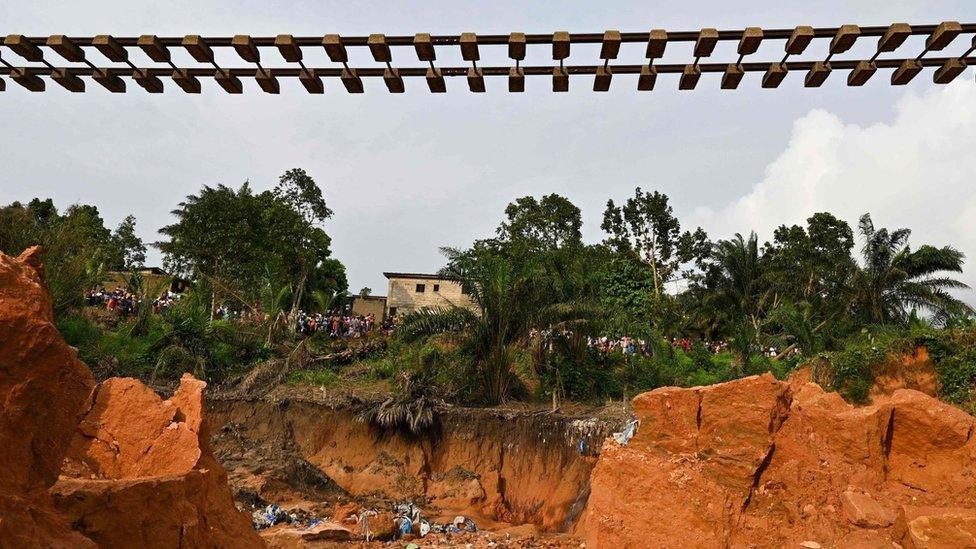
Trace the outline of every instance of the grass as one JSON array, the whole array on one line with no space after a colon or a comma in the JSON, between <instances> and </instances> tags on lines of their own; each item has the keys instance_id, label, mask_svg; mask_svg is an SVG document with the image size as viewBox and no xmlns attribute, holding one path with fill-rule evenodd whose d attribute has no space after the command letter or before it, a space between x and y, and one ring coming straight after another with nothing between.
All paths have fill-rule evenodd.
<instances>
[{"instance_id":1,"label":"grass","mask_svg":"<svg viewBox=\"0 0 976 549\"><path fill-rule=\"evenodd\" d=\"M298 370L289 373L286 378L286 383L294 385L303 384L325 387L334 387L339 385L344 379L341 375L329 369L321 370Z\"/></svg>"}]
</instances>

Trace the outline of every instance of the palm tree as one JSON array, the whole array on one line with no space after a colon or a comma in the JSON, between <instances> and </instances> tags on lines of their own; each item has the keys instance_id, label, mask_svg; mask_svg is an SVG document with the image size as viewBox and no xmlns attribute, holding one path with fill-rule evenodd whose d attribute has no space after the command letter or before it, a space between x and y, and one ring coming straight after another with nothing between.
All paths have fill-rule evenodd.
<instances>
[{"instance_id":1,"label":"palm tree","mask_svg":"<svg viewBox=\"0 0 976 549\"><path fill-rule=\"evenodd\" d=\"M747 239L737 233L733 239L717 241L714 245L711 259L710 284L714 289L709 298L713 309L724 319L734 337L735 347L743 365L748 361L750 344L758 340L765 307L770 293L764 277L764 267L759 250L757 233L752 232Z\"/></svg>"},{"instance_id":2,"label":"palm tree","mask_svg":"<svg viewBox=\"0 0 976 549\"><path fill-rule=\"evenodd\" d=\"M973 308L951 295L950 290L968 289L967 284L943 274L948 272L961 273L965 254L949 246L938 248L926 244L913 251L908 244L910 229L898 229L890 232L884 228L876 229L869 214L865 214L860 218L859 229L865 240L862 250L863 263L854 273L850 284L852 312L862 320L873 323L906 322L912 311L919 310L931 312L938 321L958 315L972 314Z\"/></svg>"},{"instance_id":3,"label":"palm tree","mask_svg":"<svg viewBox=\"0 0 976 549\"><path fill-rule=\"evenodd\" d=\"M209 368L216 343L229 337L233 329L224 321L211 321L206 295L191 292L187 297L164 310L163 315L165 320L163 335L149 348L149 354L158 357L150 376L150 383L155 383L159 375L167 376L175 373L190 372L200 379L211 380L217 372L211 372Z\"/></svg>"},{"instance_id":4,"label":"palm tree","mask_svg":"<svg viewBox=\"0 0 976 549\"><path fill-rule=\"evenodd\" d=\"M400 328L400 336L409 341L440 333L452 332L460 335L460 352L472 358L475 372L482 383L484 399L493 404L504 401L509 393L513 379L511 367L518 349L525 344L532 328L559 328L569 322L576 322L588 315L587 309L580 304L560 302L560 293L541 262L529 258L516 262L494 254L474 254L445 249L450 262L443 275L458 279L477 307L477 314L457 307L443 310L421 310L405 316Z\"/></svg>"}]
</instances>

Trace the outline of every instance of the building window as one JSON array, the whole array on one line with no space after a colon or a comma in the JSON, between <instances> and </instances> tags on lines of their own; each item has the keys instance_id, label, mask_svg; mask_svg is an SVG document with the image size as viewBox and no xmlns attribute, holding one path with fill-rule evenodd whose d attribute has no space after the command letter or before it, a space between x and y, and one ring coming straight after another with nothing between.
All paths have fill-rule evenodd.
<instances>
[{"instance_id":1,"label":"building window","mask_svg":"<svg viewBox=\"0 0 976 549\"><path fill-rule=\"evenodd\" d=\"M397 307L390 307L389 312L389 314L391 317L396 316L397 312Z\"/></svg>"},{"instance_id":2,"label":"building window","mask_svg":"<svg viewBox=\"0 0 976 549\"><path fill-rule=\"evenodd\" d=\"M416 290L414 290L418 293L424 293L425 291L425 284L416 284Z\"/></svg>"},{"instance_id":3,"label":"building window","mask_svg":"<svg viewBox=\"0 0 976 549\"><path fill-rule=\"evenodd\" d=\"M439 284L434 284L433 287L433 292L439 292L440 288Z\"/></svg>"}]
</instances>

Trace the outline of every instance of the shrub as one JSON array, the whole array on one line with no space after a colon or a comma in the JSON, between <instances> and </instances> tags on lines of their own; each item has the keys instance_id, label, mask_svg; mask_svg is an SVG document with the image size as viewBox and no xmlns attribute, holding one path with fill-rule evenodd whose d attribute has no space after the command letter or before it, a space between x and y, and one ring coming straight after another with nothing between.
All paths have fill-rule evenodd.
<instances>
[{"instance_id":1,"label":"shrub","mask_svg":"<svg viewBox=\"0 0 976 549\"><path fill-rule=\"evenodd\" d=\"M950 357L941 361L937 365L939 373L940 396L947 401L960 406L971 405L973 398L973 389L976 382L976 354L971 351L962 354Z\"/></svg>"},{"instance_id":2,"label":"shrub","mask_svg":"<svg viewBox=\"0 0 976 549\"><path fill-rule=\"evenodd\" d=\"M102 337L102 328L84 316L76 315L67 315L56 320L57 327L68 344L80 349L86 347L90 342L97 341Z\"/></svg>"},{"instance_id":3,"label":"shrub","mask_svg":"<svg viewBox=\"0 0 976 549\"><path fill-rule=\"evenodd\" d=\"M833 389L837 390L846 400L858 404L865 404L868 400L869 392L874 383L873 367L884 361L888 354L887 349L868 344L855 344L833 354L829 359L833 372Z\"/></svg>"}]
</instances>

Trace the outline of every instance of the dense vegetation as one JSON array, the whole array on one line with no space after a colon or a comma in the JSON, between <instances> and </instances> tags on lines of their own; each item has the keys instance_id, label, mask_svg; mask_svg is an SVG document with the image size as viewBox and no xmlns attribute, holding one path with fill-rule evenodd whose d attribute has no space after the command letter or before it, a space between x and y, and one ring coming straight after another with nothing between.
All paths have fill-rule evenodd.
<instances>
[{"instance_id":1,"label":"dense vegetation","mask_svg":"<svg viewBox=\"0 0 976 549\"><path fill-rule=\"evenodd\" d=\"M63 334L102 375L130 375L165 381L186 370L216 382L235 379L256 365L278 360L291 382L337 387L370 384L385 386L405 402L439 398L460 402L498 403L509 399L602 401L661 386L706 384L769 371L782 378L800 363L812 363L817 380L858 402L866 400L878 369L919 345L927 346L936 365L943 397L962 406L971 402L976 373L976 335L972 308L952 293L966 287L953 276L963 269L964 256L951 246L909 245L910 230L877 228L866 213L855 229L826 211L812 215L804 225L779 226L770 242L761 243L753 232L713 241L702 229L683 230L665 194L638 189L621 204L608 201L601 226L607 237L600 243L583 243L581 210L562 196L522 197L509 204L495 233L462 249L445 249L444 275L459 280L476 305L475 309L422 310L404 316L393 339L347 361L323 360L351 345L320 333L306 339L295 332L293 318L297 310L327 311L349 297L343 264L331 257L330 241L321 224L332 215L318 185L303 170L289 170L272 190L256 193L246 183L238 189L206 186L179 204L157 245L170 271L193 282L187 297L156 316L148 308L125 320L80 307L83 292L101 280L105 270L131 270L145 261L146 247L134 235L134 219L128 217L114 233L105 228L95 206L73 205L61 215L49 199L0 208L0 250L15 254L35 242L45 246L46 274ZM599 337L643 341L640 352L605 351L592 344ZM252 313L246 322L217 319L216 308L229 305ZM149 298L155 291L133 274L129 285ZM684 348L671 344L675 338L693 342Z\"/></svg>"}]
</instances>

